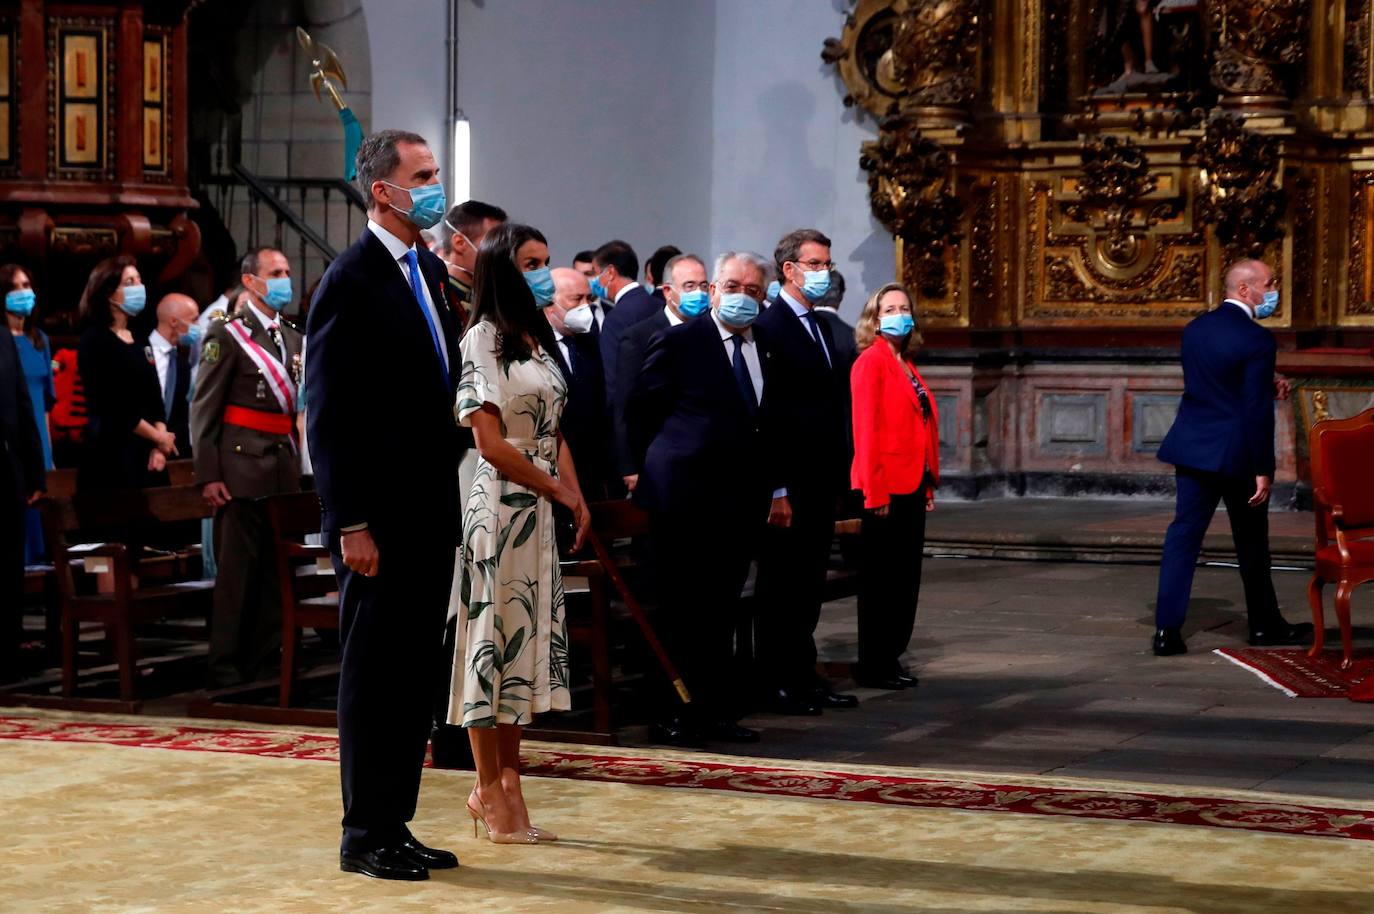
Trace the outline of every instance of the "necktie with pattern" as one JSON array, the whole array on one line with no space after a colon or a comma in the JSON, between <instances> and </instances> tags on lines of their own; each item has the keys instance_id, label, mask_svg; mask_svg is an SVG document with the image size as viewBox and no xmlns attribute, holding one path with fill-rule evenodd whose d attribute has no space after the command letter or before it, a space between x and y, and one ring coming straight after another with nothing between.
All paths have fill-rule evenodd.
<instances>
[{"instance_id":1,"label":"necktie with pattern","mask_svg":"<svg viewBox=\"0 0 1374 914\"><path fill-rule=\"evenodd\" d=\"M731 340L733 347L732 365L735 377L746 406L751 415L756 413L759 405L753 382L744 359L742 349L744 340L741 334L733 334Z\"/></svg>"}]
</instances>

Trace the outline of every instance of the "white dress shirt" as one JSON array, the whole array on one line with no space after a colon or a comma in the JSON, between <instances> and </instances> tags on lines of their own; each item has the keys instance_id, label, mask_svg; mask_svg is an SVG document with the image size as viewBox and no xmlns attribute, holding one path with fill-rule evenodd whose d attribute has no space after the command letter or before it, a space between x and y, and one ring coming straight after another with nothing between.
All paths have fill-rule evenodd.
<instances>
[{"instance_id":1,"label":"white dress shirt","mask_svg":"<svg viewBox=\"0 0 1374 914\"><path fill-rule=\"evenodd\" d=\"M384 245L404 277L407 288L411 288L411 279L409 266L405 259L406 251L415 250L415 245L407 245L393 234L370 218L367 227ZM449 368L450 363L446 340L443 331L443 324L431 296L430 291L422 271L420 277L420 286L424 299L424 303L429 313L438 337L439 345L442 351L445 368Z\"/></svg>"},{"instance_id":2,"label":"white dress shirt","mask_svg":"<svg viewBox=\"0 0 1374 914\"><path fill-rule=\"evenodd\" d=\"M778 300L785 302L798 317L802 324L802 328L809 337L816 339L816 334L812 332L811 323L805 318L811 309L795 300L785 290L780 292ZM823 334L819 339L820 345L826 357L828 364L833 365L833 357L825 343ZM817 328L819 328L819 319L817 319Z\"/></svg>"},{"instance_id":3,"label":"white dress shirt","mask_svg":"<svg viewBox=\"0 0 1374 914\"><path fill-rule=\"evenodd\" d=\"M177 344L170 342L159 332L155 330L149 337L149 342L154 354L154 360L158 379L159 391L165 391L168 372L171 362L176 358Z\"/></svg>"}]
</instances>

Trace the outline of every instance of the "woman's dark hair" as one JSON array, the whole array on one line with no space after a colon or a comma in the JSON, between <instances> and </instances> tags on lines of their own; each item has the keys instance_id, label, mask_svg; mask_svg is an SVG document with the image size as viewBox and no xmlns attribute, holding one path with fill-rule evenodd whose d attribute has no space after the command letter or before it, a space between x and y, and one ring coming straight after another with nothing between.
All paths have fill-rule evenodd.
<instances>
[{"instance_id":1,"label":"woman's dark hair","mask_svg":"<svg viewBox=\"0 0 1374 914\"><path fill-rule=\"evenodd\" d=\"M475 305L471 326L486 319L496 327L500 358L505 362L524 361L532 357L532 350L525 337L530 336L547 352L552 354L556 344L552 329L516 263L515 257L521 246L532 240L547 244L545 237L534 227L517 223L507 223L490 229L480 244L476 258L473 293Z\"/></svg>"},{"instance_id":2,"label":"woman's dark hair","mask_svg":"<svg viewBox=\"0 0 1374 914\"><path fill-rule=\"evenodd\" d=\"M16 289L15 276L19 273L25 273L32 285L33 279L33 273L19 264L7 263L0 266L0 297ZM23 325L25 334L37 350L43 352L44 338L32 313L24 321Z\"/></svg>"},{"instance_id":3,"label":"woman's dark hair","mask_svg":"<svg viewBox=\"0 0 1374 914\"><path fill-rule=\"evenodd\" d=\"M82 326L110 327L113 323L110 308L110 300L120 284L124 270L130 266L136 266L135 258L127 255L118 255L101 261L92 270L80 300L78 315Z\"/></svg>"}]
</instances>

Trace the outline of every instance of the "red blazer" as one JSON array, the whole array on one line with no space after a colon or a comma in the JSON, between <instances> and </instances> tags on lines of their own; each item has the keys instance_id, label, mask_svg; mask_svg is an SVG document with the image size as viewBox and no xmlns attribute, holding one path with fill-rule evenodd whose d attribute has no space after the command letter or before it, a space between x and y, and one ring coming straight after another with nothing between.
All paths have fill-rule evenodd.
<instances>
[{"instance_id":1,"label":"red blazer","mask_svg":"<svg viewBox=\"0 0 1374 914\"><path fill-rule=\"evenodd\" d=\"M925 421L917 395L911 382L890 347L880 338L857 358L851 373L854 456L851 472L851 487L863 491L865 508L876 508L888 504L890 495L913 494L921 484L926 466L930 468L934 483L938 484L938 416L935 399L912 364L912 371L927 393L932 413L930 421Z\"/></svg>"}]
</instances>

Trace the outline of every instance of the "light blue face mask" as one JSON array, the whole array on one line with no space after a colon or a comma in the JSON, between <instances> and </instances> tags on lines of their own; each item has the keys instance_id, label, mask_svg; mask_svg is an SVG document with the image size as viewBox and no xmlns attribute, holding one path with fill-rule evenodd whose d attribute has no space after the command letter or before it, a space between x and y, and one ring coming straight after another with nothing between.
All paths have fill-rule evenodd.
<instances>
[{"instance_id":1,"label":"light blue face mask","mask_svg":"<svg viewBox=\"0 0 1374 914\"><path fill-rule=\"evenodd\" d=\"M186 331L179 335L179 341L181 345L192 346L200 342L203 336L202 328L197 324L189 324Z\"/></svg>"},{"instance_id":2,"label":"light blue face mask","mask_svg":"<svg viewBox=\"0 0 1374 914\"><path fill-rule=\"evenodd\" d=\"M914 330L914 319L910 314L887 314L880 318L880 332L886 336L905 338Z\"/></svg>"},{"instance_id":3,"label":"light blue face mask","mask_svg":"<svg viewBox=\"0 0 1374 914\"><path fill-rule=\"evenodd\" d=\"M391 203L391 208L400 213L420 229L429 229L442 220L447 209L446 194L442 184L425 184L410 188L405 188L386 181L382 181L389 186L406 192L410 195L411 205L410 210L403 210Z\"/></svg>"},{"instance_id":4,"label":"light blue face mask","mask_svg":"<svg viewBox=\"0 0 1374 914\"><path fill-rule=\"evenodd\" d=\"M677 310L685 318L693 318L705 312L709 307L709 297L705 291L698 289L690 291L679 293Z\"/></svg>"},{"instance_id":5,"label":"light blue face mask","mask_svg":"<svg viewBox=\"0 0 1374 914\"><path fill-rule=\"evenodd\" d=\"M765 296L766 300L771 302L776 300L780 296L781 287L780 282L775 280L770 283Z\"/></svg>"},{"instance_id":6,"label":"light blue face mask","mask_svg":"<svg viewBox=\"0 0 1374 914\"><path fill-rule=\"evenodd\" d=\"M123 300L118 306L130 317L136 317L143 311L146 305L146 287L141 284L122 287Z\"/></svg>"},{"instance_id":7,"label":"light blue face mask","mask_svg":"<svg viewBox=\"0 0 1374 914\"><path fill-rule=\"evenodd\" d=\"M1261 303L1255 309L1255 314L1257 319L1266 319L1273 315L1277 309L1281 295L1277 289L1265 292Z\"/></svg>"},{"instance_id":8,"label":"light blue face mask","mask_svg":"<svg viewBox=\"0 0 1374 914\"><path fill-rule=\"evenodd\" d=\"M733 328L740 329L749 327L757 318L760 308L759 303L743 292L721 294L718 313L721 321Z\"/></svg>"},{"instance_id":9,"label":"light blue face mask","mask_svg":"<svg viewBox=\"0 0 1374 914\"><path fill-rule=\"evenodd\" d=\"M610 295L609 291L600 280L600 274L598 273L590 279L589 283L591 292L599 299L606 300L610 300Z\"/></svg>"},{"instance_id":10,"label":"light blue face mask","mask_svg":"<svg viewBox=\"0 0 1374 914\"><path fill-rule=\"evenodd\" d=\"M263 297L264 303L275 311L279 312L293 300L293 287L290 277L275 277L269 278L257 277L265 283L266 293Z\"/></svg>"},{"instance_id":11,"label":"light blue face mask","mask_svg":"<svg viewBox=\"0 0 1374 914\"><path fill-rule=\"evenodd\" d=\"M524 279L534 295L538 307L542 308L546 307L552 302L555 288L550 269L547 265L533 270L523 272Z\"/></svg>"},{"instance_id":12,"label":"light blue face mask","mask_svg":"<svg viewBox=\"0 0 1374 914\"><path fill-rule=\"evenodd\" d=\"M808 302L816 302L825 295L830 286L830 273L827 269L818 271L804 271L801 292Z\"/></svg>"},{"instance_id":13,"label":"light blue face mask","mask_svg":"<svg viewBox=\"0 0 1374 914\"><path fill-rule=\"evenodd\" d=\"M5 307L8 312L26 318L32 313L37 298L33 289L21 289L8 292L5 298Z\"/></svg>"}]
</instances>

